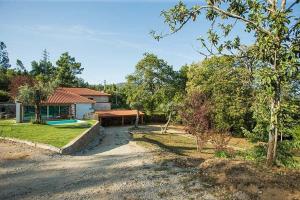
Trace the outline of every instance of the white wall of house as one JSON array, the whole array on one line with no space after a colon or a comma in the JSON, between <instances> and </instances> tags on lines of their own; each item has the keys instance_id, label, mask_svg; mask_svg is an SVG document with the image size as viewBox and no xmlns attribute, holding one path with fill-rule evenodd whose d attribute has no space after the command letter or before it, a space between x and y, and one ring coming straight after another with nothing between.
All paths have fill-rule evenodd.
<instances>
[{"instance_id":1,"label":"white wall of house","mask_svg":"<svg viewBox=\"0 0 300 200\"><path fill-rule=\"evenodd\" d=\"M16 122L18 123L22 122L23 115L22 117L23 114L22 113L22 107L21 103L17 102L16 105Z\"/></svg>"},{"instance_id":2,"label":"white wall of house","mask_svg":"<svg viewBox=\"0 0 300 200\"><path fill-rule=\"evenodd\" d=\"M84 97L93 99L95 101L98 103L107 102L109 102L109 96L84 96Z\"/></svg>"},{"instance_id":3,"label":"white wall of house","mask_svg":"<svg viewBox=\"0 0 300 200\"><path fill-rule=\"evenodd\" d=\"M107 102L109 103L95 103L94 105L94 109L97 110L111 110L111 103Z\"/></svg>"},{"instance_id":4,"label":"white wall of house","mask_svg":"<svg viewBox=\"0 0 300 200\"><path fill-rule=\"evenodd\" d=\"M76 118L79 119L83 119L84 115L90 113L94 111L93 106L92 104L76 104Z\"/></svg>"}]
</instances>

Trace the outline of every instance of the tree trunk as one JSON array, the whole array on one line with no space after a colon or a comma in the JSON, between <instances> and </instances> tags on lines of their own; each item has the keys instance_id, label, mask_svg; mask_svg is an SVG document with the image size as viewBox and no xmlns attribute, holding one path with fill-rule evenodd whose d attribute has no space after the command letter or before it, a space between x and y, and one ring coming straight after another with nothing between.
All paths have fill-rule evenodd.
<instances>
[{"instance_id":1,"label":"tree trunk","mask_svg":"<svg viewBox=\"0 0 300 200\"><path fill-rule=\"evenodd\" d=\"M199 147L199 143L198 136L194 136L196 137L196 141L197 151L200 151Z\"/></svg>"},{"instance_id":2,"label":"tree trunk","mask_svg":"<svg viewBox=\"0 0 300 200\"><path fill-rule=\"evenodd\" d=\"M136 118L135 123L135 128L138 128L139 118L139 110L137 110Z\"/></svg>"},{"instance_id":3,"label":"tree trunk","mask_svg":"<svg viewBox=\"0 0 300 200\"><path fill-rule=\"evenodd\" d=\"M272 166L275 163L276 159L277 142L278 138L278 130L279 120L278 118L280 110L280 87L280 81L278 81L276 87L274 97L271 106L271 117L270 122L269 139L268 143L267 160L267 164L268 166Z\"/></svg>"},{"instance_id":4,"label":"tree trunk","mask_svg":"<svg viewBox=\"0 0 300 200\"><path fill-rule=\"evenodd\" d=\"M38 102L35 106L35 121L37 124L41 124L41 120L42 122L41 118L40 105Z\"/></svg>"},{"instance_id":5,"label":"tree trunk","mask_svg":"<svg viewBox=\"0 0 300 200\"><path fill-rule=\"evenodd\" d=\"M162 134L165 134L166 133L171 120L172 114L171 112L168 117L168 120L165 125L163 129L162 130Z\"/></svg>"}]
</instances>

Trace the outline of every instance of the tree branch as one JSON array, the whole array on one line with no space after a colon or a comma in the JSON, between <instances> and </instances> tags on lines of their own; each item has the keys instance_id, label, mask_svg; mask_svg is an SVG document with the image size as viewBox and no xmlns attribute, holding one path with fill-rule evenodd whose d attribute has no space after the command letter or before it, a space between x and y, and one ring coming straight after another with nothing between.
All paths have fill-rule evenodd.
<instances>
[{"instance_id":1,"label":"tree branch","mask_svg":"<svg viewBox=\"0 0 300 200\"><path fill-rule=\"evenodd\" d=\"M253 25L257 28L256 29L260 30L265 33L269 35L271 35L271 32L270 32L262 27L261 27L254 22L245 18L244 18L240 16L226 11L219 8L220 7L212 6L208 6L211 8L225 15L233 18L238 19L245 22L246 23L248 23Z\"/></svg>"},{"instance_id":2,"label":"tree branch","mask_svg":"<svg viewBox=\"0 0 300 200\"><path fill-rule=\"evenodd\" d=\"M212 5L208 5L204 6L200 6L195 12L199 12L204 9L212 9L220 13L232 18L237 19L246 23L247 24L252 24L256 29L261 31L265 33L266 34L271 35L273 34L269 31L258 25L254 22L245 18L230 12L224 10L216 6ZM185 19L178 28L176 28L170 33L165 34L159 37L165 37L169 35L174 34L181 30L186 23L190 20L192 16L191 15ZM298 1L300 0L296 0Z\"/></svg>"},{"instance_id":3,"label":"tree branch","mask_svg":"<svg viewBox=\"0 0 300 200\"><path fill-rule=\"evenodd\" d=\"M299 3L300 3L300 0L296 0L288 7L287 11L288 11L294 7L292 6L294 6Z\"/></svg>"},{"instance_id":4,"label":"tree branch","mask_svg":"<svg viewBox=\"0 0 300 200\"><path fill-rule=\"evenodd\" d=\"M281 11L284 11L286 7L286 0L282 0L281 5Z\"/></svg>"}]
</instances>

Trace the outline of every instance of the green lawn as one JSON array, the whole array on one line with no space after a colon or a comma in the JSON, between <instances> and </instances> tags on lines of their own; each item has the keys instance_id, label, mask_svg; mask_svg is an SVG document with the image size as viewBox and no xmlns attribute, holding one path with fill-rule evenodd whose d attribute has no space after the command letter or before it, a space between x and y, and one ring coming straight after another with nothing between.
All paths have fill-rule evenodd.
<instances>
[{"instance_id":1,"label":"green lawn","mask_svg":"<svg viewBox=\"0 0 300 200\"><path fill-rule=\"evenodd\" d=\"M36 142L48 144L52 145L59 148L65 145L77 136L84 132L87 129L97 122L94 120L86 120L86 123L82 124L78 124L60 125L56 126L44 125L40 125L28 123L21 123L19 124L15 123L15 120L0 120L0 136L4 137L8 137L26 140Z\"/></svg>"}]
</instances>

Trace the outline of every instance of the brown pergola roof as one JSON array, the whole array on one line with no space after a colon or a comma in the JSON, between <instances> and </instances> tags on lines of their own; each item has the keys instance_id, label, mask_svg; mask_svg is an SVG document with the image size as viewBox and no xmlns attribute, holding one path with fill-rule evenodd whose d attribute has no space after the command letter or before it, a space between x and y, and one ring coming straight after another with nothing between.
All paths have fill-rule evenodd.
<instances>
[{"instance_id":1,"label":"brown pergola roof","mask_svg":"<svg viewBox=\"0 0 300 200\"><path fill-rule=\"evenodd\" d=\"M94 113L98 114L99 117L104 117L108 118L113 117L132 116L136 116L137 112L137 110L105 110L101 111L97 111ZM143 112L139 112L139 113L141 116L145 114Z\"/></svg>"}]
</instances>

